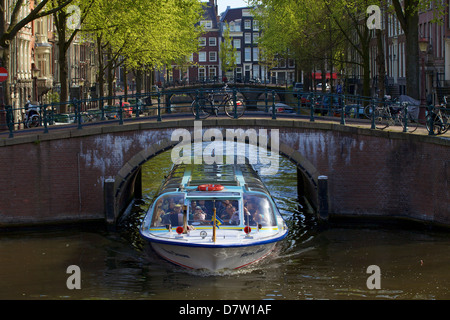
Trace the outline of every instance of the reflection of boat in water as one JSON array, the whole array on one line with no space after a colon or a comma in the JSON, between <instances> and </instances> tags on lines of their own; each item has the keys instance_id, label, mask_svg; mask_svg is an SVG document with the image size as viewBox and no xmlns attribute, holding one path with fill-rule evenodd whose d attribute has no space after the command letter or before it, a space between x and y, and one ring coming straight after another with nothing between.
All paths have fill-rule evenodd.
<instances>
[{"instance_id":1,"label":"reflection of boat in water","mask_svg":"<svg viewBox=\"0 0 450 320\"><path fill-rule=\"evenodd\" d=\"M216 165L178 164L173 167L159 191L142 224L140 231L142 237L151 244L158 255L175 264L192 269L204 269L212 271L241 268L259 260L271 253L277 243L287 235L287 227L268 191L253 168L250 164Z\"/></svg>"}]
</instances>

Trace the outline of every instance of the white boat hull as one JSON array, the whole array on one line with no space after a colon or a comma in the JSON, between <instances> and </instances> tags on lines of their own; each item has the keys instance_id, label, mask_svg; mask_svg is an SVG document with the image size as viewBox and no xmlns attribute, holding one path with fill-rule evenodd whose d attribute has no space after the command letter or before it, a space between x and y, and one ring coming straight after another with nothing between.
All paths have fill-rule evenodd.
<instances>
[{"instance_id":1,"label":"white boat hull","mask_svg":"<svg viewBox=\"0 0 450 320\"><path fill-rule=\"evenodd\" d=\"M275 242L267 243L259 245L246 246L214 247L196 247L182 246L167 244L151 242L153 248L157 254L166 260L177 265L190 269L203 269L215 272L228 269L238 269L258 261L272 252L276 244Z\"/></svg>"}]
</instances>

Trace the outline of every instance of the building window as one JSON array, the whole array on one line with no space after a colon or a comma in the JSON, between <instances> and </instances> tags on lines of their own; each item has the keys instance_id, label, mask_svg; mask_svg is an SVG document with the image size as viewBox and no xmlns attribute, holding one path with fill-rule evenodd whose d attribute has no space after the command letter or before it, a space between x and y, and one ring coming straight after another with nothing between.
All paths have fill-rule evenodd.
<instances>
[{"instance_id":1,"label":"building window","mask_svg":"<svg viewBox=\"0 0 450 320\"><path fill-rule=\"evenodd\" d=\"M253 43L256 43L254 44L258 43L259 37L259 33L253 33Z\"/></svg>"},{"instance_id":2,"label":"building window","mask_svg":"<svg viewBox=\"0 0 450 320\"><path fill-rule=\"evenodd\" d=\"M240 51L236 51L235 54L235 62L237 65L241 64L241 53Z\"/></svg>"},{"instance_id":3,"label":"building window","mask_svg":"<svg viewBox=\"0 0 450 320\"><path fill-rule=\"evenodd\" d=\"M246 19L245 21L244 19L244 28L247 29L251 29L251 20Z\"/></svg>"},{"instance_id":4,"label":"building window","mask_svg":"<svg viewBox=\"0 0 450 320\"><path fill-rule=\"evenodd\" d=\"M251 44L251 33L245 33L244 36L245 40L245 44Z\"/></svg>"},{"instance_id":5,"label":"building window","mask_svg":"<svg viewBox=\"0 0 450 320\"><path fill-rule=\"evenodd\" d=\"M217 68L211 67L209 69L209 79L215 79L217 74L216 69Z\"/></svg>"},{"instance_id":6,"label":"building window","mask_svg":"<svg viewBox=\"0 0 450 320\"><path fill-rule=\"evenodd\" d=\"M253 49L253 61L259 61L259 48L255 47Z\"/></svg>"},{"instance_id":7,"label":"building window","mask_svg":"<svg viewBox=\"0 0 450 320\"><path fill-rule=\"evenodd\" d=\"M204 80L206 77L206 69L204 68L199 68L198 70L198 74L199 80Z\"/></svg>"},{"instance_id":8,"label":"building window","mask_svg":"<svg viewBox=\"0 0 450 320\"><path fill-rule=\"evenodd\" d=\"M205 20L207 21L202 21L200 22L201 26L202 26L206 29L211 29L212 27L212 21L210 20Z\"/></svg>"},{"instance_id":9,"label":"building window","mask_svg":"<svg viewBox=\"0 0 450 320\"><path fill-rule=\"evenodd\" d=\"M241 48L241 40L239 39L233 39L233 44L234 48L239 49Z\"/></svg>"},{"instance_id":10,"label":"building window","mask_svg":"<svg viewBox=\"0 0 450 320\"><path fill-rule=\"evenodd\" d=\"M245 61L251 61L251 48L245 48Z\"/></svg>"},{"instance_id":11,"label":"building window","mask_svg":"<svg viewBox=\"0 0 450 320\"><path fill-rule=\"evenodd\" d=\"M215 37L209 37L209 46L217 46L217 38Z\"/></svg>"},{"instance_id":12,"label":"building window","mask_svg":"<svg viewBox=\"0 0 450 320\"><path fill-rule=\"evenodd\" d=\"M255 20L253 20L253 30L255 31L259 31L259 21Z\"/></svg>"},{"instance_id":13,"label":"building window","mask_svg":"<svg viewBox=\"0 0 450 320\"><path fill-rule=\"evenodd\" d=\"M199 46L206 46L206 38L204 37L200 37L198 38L199 40Z\"/></svg>"},{"instance_id":14,"label":"building window","mask_svg":"<svg viewBox=\"0 0 450 320\"><path fill-rule=\"evenodd\" d=\"M206 52L199 52L199 62L206 62Z\"/></svg>"},{"instance_id":15,"label":"building window","mask_svg":"<svg viewBox=\"0 0 450 320\"><path fill-rule=\"evenodd\" d=\"M217 52L213 51L209 52L209 61L212 62L216 62L217 60Z\"/></svg>"},{"instance_id":16,"label":"building window","mask_svg":"<svg viewBox=\"0 0 450 320\"><path fill-rule=\"evenodd\" d=\"M241 20L236 20L234 31L237 32L241 32Z\"/></svg>"}]
</instances>

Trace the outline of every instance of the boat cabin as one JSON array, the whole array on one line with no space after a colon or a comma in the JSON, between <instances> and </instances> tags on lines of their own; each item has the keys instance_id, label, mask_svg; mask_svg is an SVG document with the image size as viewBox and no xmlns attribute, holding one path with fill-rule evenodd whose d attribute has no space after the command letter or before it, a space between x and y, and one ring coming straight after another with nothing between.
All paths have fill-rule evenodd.
<instances>
[{"instance_id":1,"label":"boat cabin","mask_svg":"<svg viewBox=\"0 0 450 320\"><path fill-rule=\"evenodd\" d=\"M170 228L187 225L196 228L212 228L214 220L217 227L227 229L239 227L254 226L258 229L276 227L277 223L275 216L276 207L268 191L256 172L250 164L219 165L215 164L210 165L204 164L200 165L194 164L180 164L174 166L161 187L150 210L153 214L144 221L144 226L153 230Z\"/></svg>"}]
</instances>

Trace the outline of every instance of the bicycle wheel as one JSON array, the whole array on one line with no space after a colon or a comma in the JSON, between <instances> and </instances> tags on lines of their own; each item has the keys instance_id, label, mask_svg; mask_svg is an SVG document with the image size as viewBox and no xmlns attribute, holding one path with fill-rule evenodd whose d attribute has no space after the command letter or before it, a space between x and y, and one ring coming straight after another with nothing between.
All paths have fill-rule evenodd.
<instances>
[{"instance_id":1,"label":"bicycle wheel","mask_svg":"<svg viewBox=\"0 0 450 320\"><path fill-rule=\"evenodd\" d=\"M375 120L375 124L376 128L382 130L389 126L390 117L385 113L383 109L376 109L374 113Z\"/></svg>"},{"instance_id":2,"label":"bicycle wheel","mask_svg":"<svg viewBox=\"0 0 450 320\"><path fill-rule=\"evenodd\" d=\"M29 128L34 127L38 127L39 125L40 120L38 115L36 114L34 115L32 115L28 122L28 126Z\"/></svg>"},{"instance_id":3,"label":"bicycle wheel","mask_svg":"<svg viewBox=\"0 0 450 320\"><path fill-rule=\"evenodd\" d=\"M415 119L411 113L408 113L407 116L406 123L408 131L408 132L412 132L411 133L417 130L419 122L418 123L418 119ZM403 112L399 114L399 119L402 126L403 128L404 126L404 116Z\"/></svg>"},{"instance_id":4,"label":"bicycle wheel","mask_svg":"<svg viewBox=\"0 0 450 320\"><path fill-rule=\"evenodd\" d=\"M433 116L427 115L426 120L426 125L428 132L430 132L432 131L434 135L437 135L441 133L442 126L437 116L432 118L434 119L430 121L430 119ZM430 126L430 122L431 124L431 129Z\"/></svg>"},{"instance_id":5,"label":"bicycle wheel","mask_svg":"<svg viewBox=\"0 0 450 320\"><path fill-rule=\"evenodd\" d=\"M231 99L227 99L224 103L224 108L225 112L230 118L234 118L235 116L235 108L233 99L229 98ZM239 118L245 113L246 107L245 102L241 99L236 99L236 114L237 118Z\"/></svg>"},{"instance_id":6,"label":"bicycle wheel","mask_svg":"<svg viewBox=\"0 0 450 320\"><path fill-rule=\"evenodd\" d=\"M194 116L197 117L197 110L198 112L198 118L200 119L204 119L208 118L213 110L211 102L207 99L201 98L202 99L194 100L192 103L191 109Z\"/></svg>"},{"instance_id":7,"label":"bicycle wheel","mask_svg":"<svg viewBox=\"0 0 450 320\"><path fill-rule=\"evenodd\" d=\"M443 115L443 124L441 129L441 133L444 134L449 130L450 126L450 117L447 115Z\"/></svg>"},{"instance_id":8,"label":"bicycle wheel","mask_svg":"<svg viewBox=\"0 0 450 320\"><path fill-rule=\"evenodd\" d=\"M368 106L364 107L364 116L369 119L373 118L372 117L372 115L373 105L366 105Z\"/></svg>"}]
</instances>

